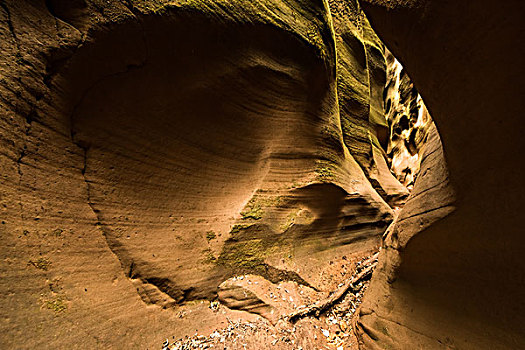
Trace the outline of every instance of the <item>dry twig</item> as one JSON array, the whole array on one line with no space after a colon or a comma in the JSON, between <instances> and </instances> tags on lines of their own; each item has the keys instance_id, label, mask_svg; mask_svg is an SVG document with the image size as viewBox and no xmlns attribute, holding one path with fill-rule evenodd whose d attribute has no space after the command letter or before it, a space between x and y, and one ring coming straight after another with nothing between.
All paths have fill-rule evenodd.
<instances>
[{"instance_id":1,"label":"dry twig","mask_svg":"<svg viewBox=\"0 0 525 350\"><path fill-rule=\"evenodd\" d=\"M301 307L296 311L283 317L286 320L293 322L300 318L314 314L317 317L336 303L349 291L357 292L360 290L354 285L371 275L377 263L378 252L365 261L362 265L367 266L356 275L350 279L342 286L333 293L326 299L317 302L308 306Z\"/></svg>"}]
</instances>

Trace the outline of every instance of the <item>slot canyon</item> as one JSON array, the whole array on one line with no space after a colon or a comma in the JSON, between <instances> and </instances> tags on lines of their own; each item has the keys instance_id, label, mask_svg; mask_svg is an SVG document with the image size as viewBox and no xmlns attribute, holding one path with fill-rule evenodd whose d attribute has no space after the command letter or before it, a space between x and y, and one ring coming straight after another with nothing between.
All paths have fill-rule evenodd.
<instances>
[{"instance_id":1,"label":"slot canyon","mask_svg":"<svg viewBox=\"0 0 525 350\"><path fill-rule=\"evenodd\" d=\"M523 170L524 98L520 87L525 75L524 3L517 0L211 0L0 0L0 233L0 349L302 349L525 349L525 234L519 208L524 201Z\"/></svg>"}]
</instances>

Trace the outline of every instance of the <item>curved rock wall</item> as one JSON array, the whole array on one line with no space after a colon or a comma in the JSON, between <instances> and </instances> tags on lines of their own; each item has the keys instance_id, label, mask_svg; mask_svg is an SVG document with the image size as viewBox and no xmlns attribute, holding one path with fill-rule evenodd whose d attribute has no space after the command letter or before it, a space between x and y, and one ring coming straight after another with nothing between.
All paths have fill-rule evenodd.
<instances>
[{"instance_id":1,"label":"curved rock wall","mask_svg":"<svg viewBox=\"0 0 525 350\"><path fill-rule=\"evenodd\" d=\"M508 1L496 4L489 1L367 1L365 10L378 34L414 80L443 138L444 152L431 141L424 152L420 173L408 202L391 228L376 271L361 310L359 331L364 348L439 349L516 349L525 347L524 293L523 224L518 212L524 197L521 169L523 123L521 119L523 104L521 82L525 76L523 65L517 63L523 58L524 38L522 27L525 9L521 1ZM443 156L447 158L451 180L444 181ZM453 202L447 181L457 190L457 201ZM453 207L457 209L446 217Z\"/></svg>"},{"instance_id":2,"label":"curved rock wall","mask_svg":"<svg viewBox=\"0 0 525 350\"><path fill-rule=\"evenodd\" d=\"M236 222L263 223L269 214L266 206L286 205L286 186L315 170L316 146L319 141L315 131L328 115L323 109L329 86L323 62L302 44L285 34L264 26L226 26L180 15L171 19L146 20L143 24L147 54L143 64L99 80L85 92L71 115L73 139L85 152L84 176L88 185L90 204L95 212L109 245L119 258L126 272L135 283L153 285L177 302L187 299L210 298L227 271L216 271L215 261L221 259L221 250ZM319 94L307 86L322 85ZM121 39L117 37L108 39L116 46ZM116 54L111 59L122 61ZM245 205L252 206L243 211Z\"/></svg>"},{"instance_id":3,"label":"curved rock wall","mask_svg":"<svg viewBox=\"0 0 525 350\"><path fill-rule=\"evenodd\" d=\"M337 55L337 73L338 99L343 137L345 144L362 168L370 182L382 197L392 206L398 206L402 204L408 195L407 189L395 178L391 174L387 165L385 152L390 138L384 107L383 97L387 75L386 71L387 67L384 46L371 28L368 21L362 12L357 1L342 2L338 1L330 1L330 5L335 31Z\"/></svg>"}]
</instances>

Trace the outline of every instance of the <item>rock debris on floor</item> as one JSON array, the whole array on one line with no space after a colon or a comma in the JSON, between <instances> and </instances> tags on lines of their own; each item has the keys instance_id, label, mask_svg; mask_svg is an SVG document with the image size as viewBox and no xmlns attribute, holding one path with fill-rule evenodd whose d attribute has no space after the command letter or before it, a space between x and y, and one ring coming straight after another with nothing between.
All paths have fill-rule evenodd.
<instances>
[{"instance_id":1,"label":"rock debris on floor","mask_svg":"<svg viewBox=\"0 0 525 350\"><path fill-rule=\"evenodd\" d=\"M373 254L364 257L355 263L354 270L348 281L364 276L338 299L319 315L314 314L301 316L289 322L285 313L273 324L268 319L262 316L256 321L250 322L239 320L235 321L228 319L228 326L214 331L207 335L195 333L193 336L177 339L174 336L166 339L162 345L162 350L217 349L291 349L297 350L324 349L344 350L349 349L357 349L357 341L353 332L352 325L354 315L368 286L370 274L363 274L368 269L374 269L377 255ZM294 306L296 311L310 307L316 303L323 302L339 292L346 285L343 281L334 292L323 294L325 298L308 305ZM232 280L255 284L249 276L237 276ZM226 307L214 300L209 306L216 310ZM283 289L280 285L279 289Z\"/></svg>"}]
</instances>

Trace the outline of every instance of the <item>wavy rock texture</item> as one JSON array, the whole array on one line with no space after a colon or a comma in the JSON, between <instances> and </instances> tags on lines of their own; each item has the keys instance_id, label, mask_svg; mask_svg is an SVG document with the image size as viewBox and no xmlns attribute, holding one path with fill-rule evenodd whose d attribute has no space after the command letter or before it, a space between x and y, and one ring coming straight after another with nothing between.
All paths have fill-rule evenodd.
<instances>
[{"instance_id":1,"label":"wavy rock texture","mask_svg":"<svg viewBox=\"0 0 525 350\"><path fill-rule=\"evenodd\" d=\"M524 107L521 86L525 73L521 60L525 41L522 28L525 8L521 2L509 1L496 5L488 1L369 1L365 8L372 25L413 79L442 135L444 149L438 146L434 127L429 130L429 141L423 153L420 173L410 197L389 231L376 271L361 309L359 328L363 348L425 349L517 349L525 347L524 293L523 224L518 212L524 197L521 160L515 156L523 153L523 123L521 116ZM450 175L449 180L442 165L446 155ZM450 185L457 190L457 201L453 202Z\"/></svg>"},{"instance_id":2,"label":"wavy rock texture","mask_svg":"<svg viewBox=\"0 0 525 350\"><path fill-rule=\"evenodd\" d=\"M345 144L363 169L369 180L374 187L389 204L396 206L402 204L408 195L407 189L392 176L385 161L385 150L389 141L389 133L387 121L385 117L383 97L386 80L386 63L384 46L371 28L366 18L361 11L357 1L342 2L338 1L330 1L330 8L333 16L336 40L338 75L337 73L338 96L343 134Z\"/></svg>"},{"instance_id":3,"label":"wavy rock texture","mask_svg":"<svg viewBox=\"0 0 525 350\"><path fill-rule=\"evenodd\" d=\"M321 278L324 264L330 259L376 249L394 213L389 204L400 202L409 193L389 171L383 147L388 143L388 128L383 109L383 89L386 79L383 47L354 2L344 6L334 22L325 1L64 1L3 1L0 6L1 138L2 196L1 337L2 348L61 348L156 347L166 334L193 334L197 328L201 333L226 323L225 316L208 309L209 301L216 298L221 283L238 274L253 274L269 283L287 282L320 293L341 282L341 278ZM236 303L236 291L223 298L245 310L256 307L260 315L270 310L255 296L244 303Z\"/></svg>"}]
</instances>

